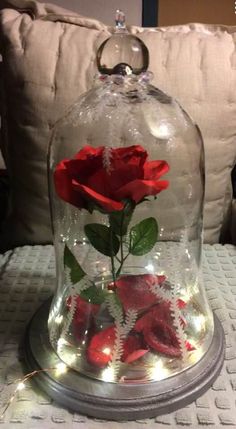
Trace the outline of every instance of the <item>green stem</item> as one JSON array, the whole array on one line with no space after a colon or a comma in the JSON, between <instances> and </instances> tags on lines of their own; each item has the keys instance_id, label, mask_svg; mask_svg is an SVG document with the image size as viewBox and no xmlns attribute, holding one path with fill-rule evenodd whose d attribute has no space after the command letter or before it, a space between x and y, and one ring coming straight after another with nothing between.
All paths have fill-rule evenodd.
<instances>
[{"instance_id":1,"label":"green stem","mask_svg":"<svg viewBox=\"0 0 236 429\"><path fill-rule=\"evenodd\" d=\"M127 258L129 254L124 257L123 240L123 233L122 235L123 230L124 212L123 212L121 220L120 229L120 245L121 257L120 266L116 273L116 277L118 277L120 275L124 262Z\"/></svg>"},{"instance_id":2,"label":"green stem","mask_svg":"<svg viewBox=\"0 0 236 429\"><path fill-rule=\"evenodd\" d=\"M111 256L111 262L112 276L114 284L115 284L116 280L116 275L115 264L113 251L112 236L112 229L110 224L110 240Z\"/></svg>"},{"instance_id":3,"label":"green stem","mask_svg":"<svg viewBox=\"0 0 236 429\"><path fill-rule=\"evenodd\" d=\"M123 259L121 262L120 266L116 273L116 277L118 277L119 276L122 269L123 265L125 261L128 257L130 253L128 253Z\"/></svg>"},{"instance_id":4,"label":"green stem","mask_svg":"<svg viewBox=\"0 0 236 429\"><path fill-rule=\"evenodd\" d=\"M121 265L123 262L124 257L123 248L123 229L124 215L124 211L123 211L121 220L120 229L120 241L121 257Z\"/></svg>"}]
</instances>

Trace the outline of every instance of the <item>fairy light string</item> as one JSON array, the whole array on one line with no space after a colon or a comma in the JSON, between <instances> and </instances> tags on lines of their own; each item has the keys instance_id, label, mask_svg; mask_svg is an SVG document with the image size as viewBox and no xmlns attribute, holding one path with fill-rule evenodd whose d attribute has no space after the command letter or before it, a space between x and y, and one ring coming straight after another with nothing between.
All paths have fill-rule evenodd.
<instances>
[{"instance_id":1,"label":"fairy light string","mask_svg":"<svg viewBox=\"0 0 236 429\"><path fill-rule=\"evenodd\" d=\"M18 392L23 390L26 386L25 383L29 381L32 378L40 373L47 372L55 371L57 376L59 376L64 373L68 371L68 366L62 362L61 362L56 365L56 366L49 368L45 368L37 370L31 371L33 372L28 373L21 378L16 380L8 384L14 384L18 383L14 391L7 402L2 412L1 411L0 419L2 420L4 417L7 411L14 400Z\"/></svg>"}]
</instances>

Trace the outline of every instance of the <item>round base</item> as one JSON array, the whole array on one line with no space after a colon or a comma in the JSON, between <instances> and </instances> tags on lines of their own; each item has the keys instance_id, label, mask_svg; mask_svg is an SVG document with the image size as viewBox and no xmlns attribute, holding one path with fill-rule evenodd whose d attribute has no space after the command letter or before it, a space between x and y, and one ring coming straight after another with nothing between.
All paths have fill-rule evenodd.
<instances>
[{"instance_id":1,"label":"round base","mask_svg":"<svg viewBox=\"0 0 236 429\"><path fill-rule=\"evenodd\" d=\"M212 384L218 375L222 366L224 358L224 333L218 318L214 315L214 335L210 348L200 361L192 367L177 375L164 380L142 384L118 384L94 380L70 369L65 373L58 376L55 371L40 372L35 379L41 388L58 403L77 412L98 418L113 420L133 420L153 417L170 412L187 405L205 392ZM48 334L47 322L50 303L47 302L36 312L27 329L25 340L25 356L27 366L31 371L46 368L55 368L61 361L50 344Z\"/></svg>"}]
</instances>

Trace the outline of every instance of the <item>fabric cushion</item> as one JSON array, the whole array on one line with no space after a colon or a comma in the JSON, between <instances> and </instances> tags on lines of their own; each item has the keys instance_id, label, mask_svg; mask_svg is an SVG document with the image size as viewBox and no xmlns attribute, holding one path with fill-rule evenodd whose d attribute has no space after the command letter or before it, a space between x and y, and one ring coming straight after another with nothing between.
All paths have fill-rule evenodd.
<instances>
[{"instance_id":1,"label":"fabric cushion","mask_svg":"<svg viewBox=\"0 0 236 429\"><path fill-rule=\"evenodd\" d=\"M111 29L97 21L86 18L52 5L47 5L30 0L12 0L8 2L24 10L4 9L1 13L0 21L1 29L1 49L3 57L6 111L5 110L3 151L10 176L12 190L10 212L2 237L2 249L25 243L46 243L52 241L51 231L47 181L47 149L52 126L78 97L82 93L91 87L96 69L96 51L102 41L106 39L110 33ZM236 83L236 52L235 48L236 34L236 27L194 24L180 26L152 29L130 27L130 31L138 35L146 44L150 53L150 69L154 74L154 84L177 99L198 124L202 132L205 144L206 162L206 188L204 228L205 234L205 242L212 243L219 240L223 224L228 217L232 200L230 181L231 171L236 159L236 94L234 90Z\"/></svg>"}]
</instances>

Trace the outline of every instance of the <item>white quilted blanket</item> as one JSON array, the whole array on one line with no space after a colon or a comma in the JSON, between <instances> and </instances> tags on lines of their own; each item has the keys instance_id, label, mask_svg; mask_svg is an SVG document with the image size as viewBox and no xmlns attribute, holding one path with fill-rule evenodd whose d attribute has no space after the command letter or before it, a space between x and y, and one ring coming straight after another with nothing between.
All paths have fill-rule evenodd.
<instances>
[{"instance_id":1,"label":"white quilted blanket","mask_svg":"<svg viewBox=\"0 0 236 429\"><path fill-rule=\"evenodd\" d=\"M33 385L28 384L26 389L18 392L17 396L0 422L0 429L43 429L96 429L107 427L113 429L124 428L135 429L150 428L154 429L173 428L215 428L236 427L236 248L230 245L205 245L203 270L206 290L212 307L223 324L226 336L226 351L225 362L221 374L210 390L195 402L184 408L168 415L158 417L148 420L141 420L127 423L105 422L72 413L58 406L42 393ZM19 346L26 325L32 315L39 305L51 295L55 285L54 254L52 246L26 246L8 252L0 257L1 278L0 283L0 408L2 409L15 388L10 382L22 377L23 371Z\"/></svg>"}]
</instances>

